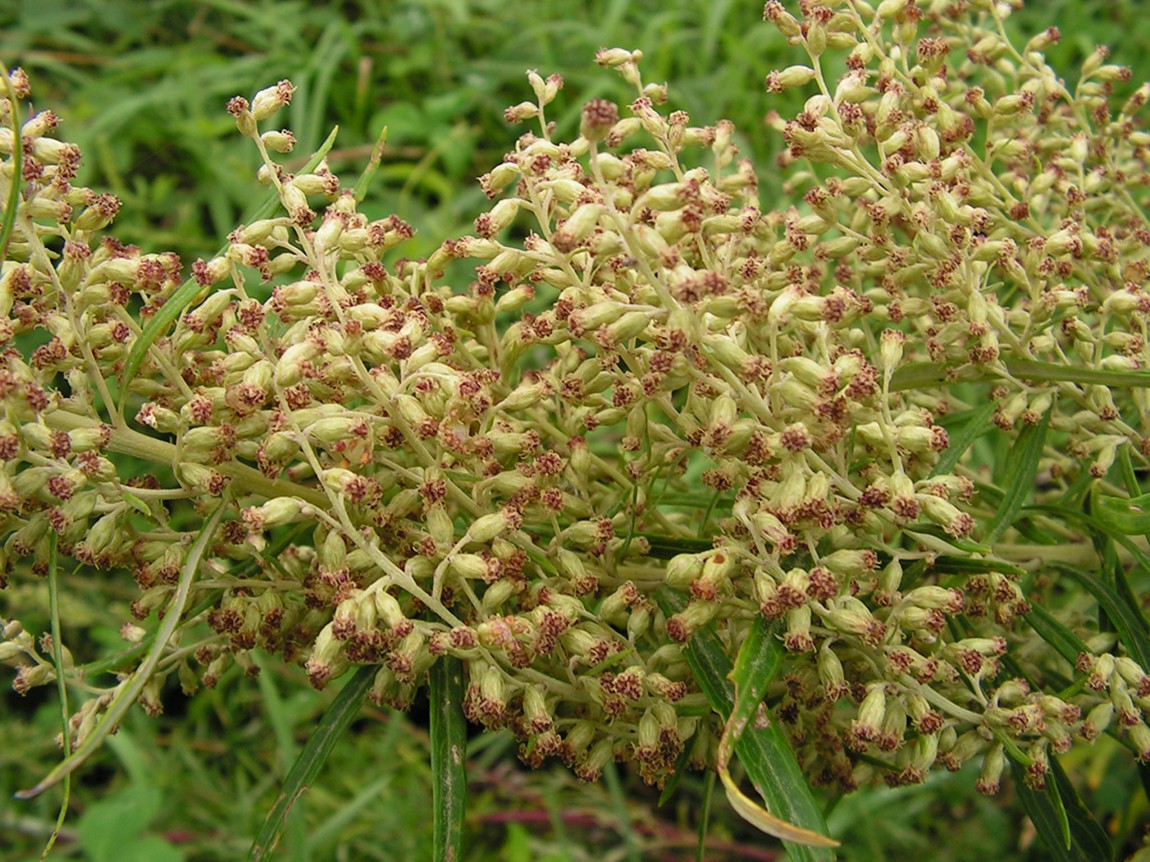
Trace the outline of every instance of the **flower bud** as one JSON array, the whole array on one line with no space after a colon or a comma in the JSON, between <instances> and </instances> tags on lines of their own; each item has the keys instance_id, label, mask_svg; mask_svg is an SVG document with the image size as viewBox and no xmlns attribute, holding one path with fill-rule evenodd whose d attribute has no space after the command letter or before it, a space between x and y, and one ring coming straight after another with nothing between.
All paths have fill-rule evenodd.
<instances>
[{"instance_id":1,"label":"flower bud","mask_svg":"<svg viewBox=\"0 0 1150 862\"><path fill-rule=\"evenodd\" d=\"M259 91L253 99L250 110L253 117L257 122L270 118L282 107L290 103L295 89L291 82L285 79L272 86Z\"/></svg>"},{"instance_id":2,"label":"flower bud","mask_svg":"<svg viewBox=\"0 0 1150 862\"><path fill-rule=\"evenodd\" d=\"M1001 776L1005 767L1005 757L1002 743L995 743L987 752L984 758L983 765L979 778L976 783L976 790L980 793L986 795L994 795L999 791Z\"/></svg>"},{"instance_id":3,"label":"flower bud","mask_svg":"<svg viewBox=\"0 0 1150 862\"><path fill-rule=\"evenodd\" d=\"M580 133L584 138L593 143L597 143L606 139L612 128L619 119L618 108L613 102L603 99L593 99L584 105L581 114Z\"/></svg>"},{"instance_id":4,"label":"flower bud","mask_svg":"<svg viewBox=\"0 0 1150 862\"><path fill-rule=\"evenodd\" d=\"M468 529L467 534L469 540L481 544L489 542L513 527L513 520L507 509L502 511L481 516L473 522Z\"/></svg>"}]
</instances>

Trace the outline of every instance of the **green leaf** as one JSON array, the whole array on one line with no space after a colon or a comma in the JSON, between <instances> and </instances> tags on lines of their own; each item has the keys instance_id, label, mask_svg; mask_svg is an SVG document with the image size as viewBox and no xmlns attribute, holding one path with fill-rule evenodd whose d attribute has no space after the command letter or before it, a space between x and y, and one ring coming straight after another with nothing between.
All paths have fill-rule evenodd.
<instances>
[{"instance_id":1,"label":"green leaf","mask_svg":"<svg viewBox=\"0 0 1150 862\"><path fill-rule=\"evenodd\" d=\"M132 675L131 680L116 696L99 722L80 747L67 757L34 787L19 791L15 796L22 799L32 798L54 785L81 765L97 750L138 698L167 649L176 629L180 624L200 562L209 547L226 507L222 502L203 525L197 538L187 553L172 600L165 610L162 625L148 654Z\"/></svg>"},{"instance_id":2,"label":"green leaf","mask_svg":"<svg viewBox=\"0 0 1150 862\"><path fill-rule=\"evenodd\" d=\"M1010 359L1003 363L1010 375L1016 378L1037 382L1068 382L1089 385L1111 386L1121 388L1130 387L1143 388L1150 387L1150 371L1124 371L1106 370L1084 367L1074 367L1061 364L1028 360Z\"/></svg>"},{"instance_id":3,"label":"green leaf","mask_svg":"<svg viewBox=\"0 0 1150 862\"><path fill-rule=\"evenodd\" d=\"M145 502L137 496L132 494L126 490L121 489L121 495L122 499L138 512L146 517L150 517L152 513Z\"/></svg>"},{"instance_id":4,"label":"green leaf","mask_svg":"<svg viewBox=\"0 0 1150 862\"><path fill-rule=\"evenodd\" d=\"M120 383L121 397L118 411L122 416L129 391L129 387L139 370L150 347L179 316L196 296L207 289L193 279L189 278L170 296L135 339L127 357ZM324 143L298 172L305 173L315 168L327 154L334 144L339 127L333 129ZM272 192L266 201L245 219L245 223L267 218L281 205L277 193ZM220 248L219 253L223 253L227 246Z\"/></svg>"},{"instance_id":5,"label":"green leaf","mask_svg":"<svg viewBox=\"0 0 1150 862\"><path fill-rule=\"evenodd\" d=\"M1084 652L1089 654L1091 652L1085 643L1055 618L1039 604L1031 603L1030 608L1026 615L1026 620L1041 638L1047 642L1061 656L1072 665L1076 664L1078 655Z\"/></svg>"},{"instance_id":6,"label":"green leaf","mask_svg":"<svg viewBox=\"0 0 1150 862\"><path fill-rule=\"evenodd\" d=\"M760 617L755 620L738 653L730 678L734 684L737 697L730 714L730 720L737 723L751 723L766 694L768 686L775 677L782 663L783 649L775 635L774 628Z\"/></svg>"},{"instance_id":7,"label":"green leaf","mask_svg":"<svg viewBox=\"0 0 1150 862\"><path fill-rule=\"evenodd\" d=\"M388 127L384 125L377 140L368 163L358 180L354 189L354 197L357 202L362 203L369 187L381 163L388 136Z\"/></svg>"},{"instance_id":8,"label":"green leaf","mask_svg":"<svg viewBox=\"0 0 1150 862\"><path fill-rule=\"evenodd\" d=\"M1110 495L1096 494L1092 501L1093 514L1109 531L1127 535L1145 535L1150 534L1150 498L1150 493L1132 498L1119 497Z\"/></svg>"},{"instance_id":9,"label":"green leaf","mask_svg":"<svg viewBox=\"0 0 1150 862\"><path fill-rule=\"evenodd\" d=\"M995 514L983 533L983 540L991 545L1012 523L1033 489L1039 461L1042 454L1053 408L1053 405L1038 424L1026 427L1019 434L1011 448L1007 469L1003 484L1004 497Z\"/></svg>"},{"instance_id":10,"label":"green leaf","mask_svg":"<svg viewBox=\"0 0 1150 862\"><path fill-rule=\"evenodd\" d=\"M1113 623L1128 650L1143 667L1150 667L1150 628L1137 599L1133 594L1120 567L1115 567L1113 587L1094 574L1081 571L1075 567L1054 563L1058 569L1081 584L1090 592ZM1061 506L1031 506L1032 511L1049 513L1064 520L1078 521L1109 541L1119 544L1128 551L1140 567L1150 573L1150 557L1137 545L1125 536L1111 530L1100 520L1088 514Z\"/></svg>"},{"instance_id":11,"label":"green leaf","mask_svg":"<svg viewBox=\"0 0 1150 862\"><path fill-rule=\"evenodd\" d=\"M1122 599L1116 591L1092 574L1064 565L1058 565L1059 570L1076 581L1092 595L1113 623L1126 647L1142 667L1150 667L1150 644L1145 633L1145 621L1138 612Z\"/></svg>"},{"instance_id":12,"label":"green leaf","mask_svg":"<svg viewBox=\"0 0 1150 862\"><path fill-rule=\"evenodd\" d=\"M940 574L975 575L990 572L1021 576L1026 573L1024 569L1005 561L991 558L977 558L946 556L938 556L929 566L930 570Z\"/></svg>"},{"instance_id":13,"label":"green leaf","mask_svg":"<svg viewBox=\"0 0 1150 862\"><path fill-rule=\"evenodd\" d=\"M466 797L466 749L467 741L466 722L462 707L464 694L463 665L458 658L443 656L434 663L429 671L430 728L433 789L434 859L438 862L455 862L463 858L462 834Z\"/></svg>"},{"instance_id":14,"label":"green leaf","mask_svg":"<svg viewBox=\"0 0 1150 862\"><path fill-rule=\"evenodd\" d=\"M1106 833L1087 808L1056 758L1052 758L1045 789L1037 790L1027 785L1024 779L1026 769L1016 761L1012 761L1012 769L1019 797L1049 855L1043 857L1058 862L1109 862L1114 854Z\"/></svg>"},{"instance_id":15,"label":"green leaf","mask_svg":"<svg viewBox=\"0 0 1150 862\"><path fill-rule=\"evenodd\" d=\"M650 556L660 559L668 559L683 553L700 553L710 550L715 546L711 540L686 537L671 537L645 533L639 533L639 535L647 539L650 545Z\"/></svg>"},{"instance_id":16,"label":"green leaf","mask_svg":"<svg viewBox=\"0 0 1150 862\"><path fill-rule=\"evenodd\" d=\"M763 728L752 722L741 735L735 747L738 756L752 782L762 795L774 816L817 835L825 836L826 826L822 813L782 731L774 721ZM693 674L713 710L727 720L735 706L735 689L728 677L732 671L732 665L712 625L694 633L687 645L686 658ZM826 862L836 857L829 847L817 847L785 842L789 856L795 862ZM744 673L757 686L762 684L762 672L768 669L773 660L770 656L751 656L749 652L743 663ZM655 597L664 613L670 615L684 608L687 602L681 594L664 587L656 592Z\"/></svg>"},{"instance_id":17,"label":"green leaf","mask_svg":"<svg viewBox=\"0 0 1150 862\"><path fill-rule=\"evenodd\" d=\"M53 530L49 535L48 583L49 605L52 641L52 656L56 679L61 717L61 744L65 758L71 753L71 739L70 714L66 670L64 662L59 601L59 573L58 534ZM55 825L39 858L47 860L63 827L67 816L71 793L71 776L65 776L62 797Z\"/></svg>"},{"instance_id":18,"label":"green leaf","mask_svg":"<svg viewBox=\"0 0 1150 862\"><path fill-rule=\"evenodd\" d=\"M958 463L962 456L978 438L982 436L991 423L991 419L997 407L994 401L989 402L973 411L968 419L962 423L960 430L949 432L950 444L940 457L929 475L934 476L950 473Z\"/></svg>"},{"instance_id":19,"label":"green leaf","mask_svg":"<svg viewBox=\"0 0 1150 862\"><path fill-rule=\"evenodd\" d=\"M905 531L920 541L928 541L923 537L929 537L934 540L929 544L938 552L945 553L945 547L970 554L992 554L992 548L987 544L952 536L941 527L935 524L915 523L906 527Z\"/></svg>"},{"instance_id":20,"label":"green leaf","mask_svg":"<svg viewBox=\"0 0 1150 862\"><path fill-rule=\"evenodd\" d=\"M699 816L698 839L696 854L696 862L705 862L706 848L706 837L710 819L711 807L714 794L715 772L708 772L705 780L702 806Z\"/></svg>"},{"instance_id":21,"label":"green leaf","mask_svg":"<svg viewBox=\"0 0 1150 862\"><path fill-rule=\"evenodd\" d=\"M1061 382L1120 387L1150 387L1150 371L1114 371L1027 360L1007 359L1000 364L1011 377L1037 382ZM974 381L1001 375L999 369L990 367L978 367L970 365L955 367L940 363L922 362L903 365L892 374L889 391L919 390L966 381Z\"/></svg>"},{"instance_id":22,"label":"green leaf","mask_svg":"<svg viewBox=\"0 0 1150 862\"><path fill-rule=\"evenodd\" d=\"M13 135L11 150L12 156L12 178L0 228L0 260L6 260L9 243L14 229L21 193L23 169L23 151L21 111L14 109L8 114ZM5 90L10 104L14 106L19 105L5 71L3 77Z\"/></svg>"},{"instance_id":23,"label":"green leaf","mask_svg":"<svg viewBox=\"0 0 1150 862\"><path fill-rule=\"evenodd\" d=\"M248 853L249 862L271 858L292 805L314 780L337 742L357 715L363 700L374 680L378 668L367 666L358 669L339 692L308 739L283 783L274 805L266 817Z\"/></svg>"}]
</instances>

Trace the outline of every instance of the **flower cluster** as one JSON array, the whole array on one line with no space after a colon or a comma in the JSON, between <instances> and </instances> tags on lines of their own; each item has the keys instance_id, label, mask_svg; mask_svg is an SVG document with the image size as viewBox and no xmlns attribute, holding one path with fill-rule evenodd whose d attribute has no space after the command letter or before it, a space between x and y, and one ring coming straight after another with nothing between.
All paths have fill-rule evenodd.
<instances>
[{"instance_id":1,"label":"flower cluster","mask_svg":"<svg viewBox=\"0 0 1150 862\"><path fill-rule=\"evenodd\" d=\"M468 718L518 735L528 764L557 756L590 780L613 758L632 759L648 781L663 782L681 764L712 765L721 729L686 661L693 636L707 628L734 657L752 623L771 620L788 658L768 698L812 781L845 790L877 780L904 785L981 758L980 790L995 791L1008 753L1041 786L1050 755L1115 726L1141 759L1150 759L1150 679L1115 635L1091 625L1083 598L1060 583L1058 563L1102 565L1076 524L1051 517L998 525L1003 479L964 465L955 432L983 417L1005 445L1043 429L1037 503L1080 499L1092 486L1126 497L1107 477L1150 456L1150 404L1146 384L1150 226L1144 213L1149 134L1137 123L1146 85L1114 112L1110 89L1130 73L1092 54L1073 93L1043 61L1053 29L1016 50L1003 29L1004 5L982 0L804 0L799 19L773 0L764 15L810 61L769 74L768 90L807 87L814 93L793 120L769 119L782 136L791 204L765 204L730 123L701 127L640 76L641 52L606 49L596 59L635 88L631 105L589 101L576 138L565 144L545 115L563 80L528 74L536 98L508 110L509 121L537 123L480 183L494 203L467 235L417 262L395 256L412 229L396 217L371 220L323 161L293 175L272 156L292 149L292 133L259 129L293 94L287 81L227 108L258 149L278 212L235 229L219 256L193 264L189 281L174 255L146 253L102 235L119 206L113 198L73 186L79 150L50 138L51 114L17 119L27 82L14 72L2 111L0 192L20 194L0 279L0 525L4 572L46 572L50 543L85 567L131 571L140 622L169 608L209 512L221 518L205 557L193 561L185 617L143 700L154 711L171 674L190 692L262 649L302 664L317 688L358 664L378 667L372 697L403 709L443 655L466 662ZM0 647L21 689L53 679L52 667L14 621ZM1029 625L1036 597L1082 647L1074 665ZM73 723L78 743L108 699L92 699ZM443 274L467 266L471 286L454 293Z\"/></svg>"}]
</instances>

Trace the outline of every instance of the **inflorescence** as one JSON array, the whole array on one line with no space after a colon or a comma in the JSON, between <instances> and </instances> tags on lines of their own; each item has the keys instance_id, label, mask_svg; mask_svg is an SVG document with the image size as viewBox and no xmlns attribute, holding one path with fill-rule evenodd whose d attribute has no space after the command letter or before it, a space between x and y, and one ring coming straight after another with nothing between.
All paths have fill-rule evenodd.
<instances>
[{"instance_id":1,"label":"inflorescence","mask_svg":"<svg viewBox=\"0 0 1150 862\"><path fill-rule=\"evenodd\" d=\"M133 364L129 360L188 274L177 257L123 245L104 233L119 207L115 198L73 185L80 151L49 136L57 120L49 111L14 121L28 81L12 72L0 130L0 194L19 185L19 203L0 278L0 522L4 578L46 573L49 546L110 582L131 572L137 623L165 612L205 517L222 505L223 518L193 579L186 613L141 701L155 713L170 675L190 693L261 650L301 664L317 688L357 665L378 666L371 697L402 710L443 655L465 661L469 720L516 733L526 763L559 757L587 780L621 757L659 784L681 763L712 765L721 728L684 659L693 635L709 626L733 658L756 619L771 620L788 656L767 699L812 782L836 788L922 782L930 769L982 762L981 791L997 790L1008 750L1024 756L1030 781L1043 785L1050 756L1114 728L1141 760L1150 759L1150 677L1090 615L1092 604L1060 580L1058 564L1101 565L1075 524L1036 520L1061 545L1037 545L1019 529L986 536L1000 501L953 447L948 422L989 404L1006 445L1030 427L1048 428L1034 501L1058 501L1069 489L1107 482L1116 460L1150 457L1148 390L1099 382L1147 367L1149 225L1144 210L1149 135L1136 120L1150 86L1114 108L1110 89L1131 75L1095 52L1072 91L1043 60L1055 29L1016 49L1001 24L1008 7L982 0L804 0L799 18L771 0L764 15L810 61L769 74L766 88L813 91L798 116L768 122L783 138L789 203L761 202L754 165L739 158L733 125L698 126L640 74L641 53L610 48L596 58L635 89L631 105L588 102L575 140L562 142L545 114L564 82L529 73L535 100L507 109L508 121L537 123L480 183L494 203L469 236L445 242L425 261L395 256L412 229L395 216L372 221L325 163L293 176L276 159L295 139L259 127L293 96L288 81L227 107L263 159L258 178L278 196L278 213L235 229L219 256L192 264L196 296ZM53 664L17 621L7 622L0 650L21 692L54 679ZM1074 667L1027 624L1037 600L1082 640ZM89 732L127 674L75 714L73 746ZM443 275L470 266L470 288L454 293ZM677 611L659 598L669 589L685 598ZM127 622L129 643L148 634Z\"/></svg>"}]
</instances>

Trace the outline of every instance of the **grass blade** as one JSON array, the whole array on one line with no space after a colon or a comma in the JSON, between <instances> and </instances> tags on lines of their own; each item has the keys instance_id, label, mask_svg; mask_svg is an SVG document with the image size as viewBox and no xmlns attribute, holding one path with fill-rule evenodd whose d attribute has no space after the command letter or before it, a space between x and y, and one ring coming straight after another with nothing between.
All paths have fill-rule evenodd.
<instances>
[{"instance_id":1,"label":"grass blade","mask_svg":"<svg viewBox=\"0 0 1150 862\"><path fill-rule=\"evenodd\" d=\"M180 623L200 562L207 550L225 510L225 504L221 503L203 525L195 542L189 550L180 574L175 593L170 604L165 610L164 619L151 650L124 687L119 690L99 724L95 727L78 749L60 763L34 787L19 791L15 796L22 799L32 798L53 786L85 762L102 744L105 738L117 727L131 705L135 703L163 655L164 651Z\"/></svg>"},{"instance_id":2,"label":"grass blade","mask_svg":"<svg viewBox=\"0 0 1150 862\"><path fill-rule=\"evenodd\" d=\"M1052 406L1037 425L1028 426L1021 431L1011 449L1004 484L1004 498L983 534L983 541L991 545L1012 523L1033 489L1036 472L1043 450L1053 408Z\"/></svg>"},{"instance_id":3,"label":"grass blade","mask_svg":"<svg viewBox=\"0 0 1150 862\"><path fill-rule=\"evenodd\" d=\"M123 414L130 386L141 366L150 347L177 318L195 297L206 289L197 283L194 278L188 278L159 309L133 342L125 363L120 383L120 402L117 413ZM333 129L324 143L299 171L305 173L315 168L329 152L335 142L339 127ZM246 218L245 223L269 217L280 205L278 194L273 191L264 203ZM226 250L226 246L219 249L221 254Z\"/></svg>"},{"instance_id":4,"label":"grass blade","mask_svg":"<svg viewBox=\"0 0 1150 862\"><path fill-rule=\"evenodd\" d=\"M1019 797L1049 855L1043 857L1059 862L1109 862L1113 857L1113 851L1106 833L1087 808L1057 759L1051 758L1049 775L1044 789L1038 790L1027 785L1024 779L1026 769L1016 761L1011 764Z\"/></svg>"},{"instance_id":5,"label":"grass blade","mask_svg":"<svg viewBox=\"0 0 1150 862\"><path fill-rule=\"evenodd\" d=\"M377 672L374 666L360 667L343 687L326 711L288 774L273 807L266 817L248 853L249 862L270 858L279 839L291 807L316 777L336 743L356 716Z\"/></svg>"},{"instance_id":6,"label":"grass blade","mask_svg":"<svg viewBox=\"0 0 1150 862\"><path fill-rule=\"evenodd\" d=\"M429 671L430 727L433 788L434 858L437 862L458 862L462 857L462 832L466 798L466 722L462 707L464 694L463 665L459 659L443 656L434 663Z\"/></svg>"},{"instance_id":7,"label":"grass blade","mask_svg":"<svg viewBox=\"0 0 1150 862\"><path fill-rule=\"evenodd\" d=\"M744 805L736 795L731 800L739 813L757 826L789 827L792 838L786 840L789 857L797 862L824 862L835 858L830 848L838 844L825 836L826 825L821 811L782 731L775 722L761 727L755 722L745 727L733 747L749 776L773 813L768 823L762 819L762 808L747 799ZM708 627L694 634L687 646L686 655L689 666L713 709L727 720L736 706L736 690L729 678L733 668L713 630ZM752 630L758 646L742 647L740 657L746 653L742 666L747 680L756 688L761 686L775 659L770 653L774 639L765 636L765 623L758 621ZM686 602L681 595L665 587L656 592L656 600L668 615L682 609Z\"/></svg>"}]
</instances>

